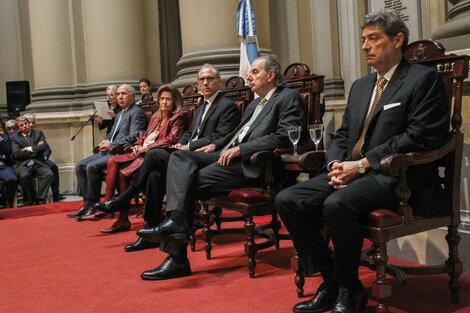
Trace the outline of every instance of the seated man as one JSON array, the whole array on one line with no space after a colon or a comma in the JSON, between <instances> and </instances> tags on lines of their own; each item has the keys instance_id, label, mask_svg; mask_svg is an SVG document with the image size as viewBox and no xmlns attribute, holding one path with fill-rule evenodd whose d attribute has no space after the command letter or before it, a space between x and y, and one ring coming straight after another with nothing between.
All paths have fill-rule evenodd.
<instances>
[{"instance_id":1,"label":"seated man","mask_svg":"<svg viewBox=\"0 0 470 313\"><path fill-rule=\"evenodd\" d=\"M12 153L14 161L14 168L20 182L22 188L24 201L25 205L37 203L37 204L46 202L47 191L52 183L53 178L53 174L50 168L44 160L43 153L47 150L48 146L44 134L39 130L30 130L29 123L25 117L22 116L17 118L17 126L20 131L11 137L12 145ZM33 187L33 177L39 177L39 184L36 194Z\"/></svg>"},{"instance_id":2,"label":"seated man","mask_svg":"<svg viewBox=\"0 0 470 313\"><path fill-rule=\"evenodd\" d=\"M147 120L144 113L135 103L135 89L128 84L124 84L119 87L117 92L118 102L122 109L116 117L116 121L111 130L101 142L99 145L100 152L96 154L84 159L77 163L76 170L78 189L78 194L82 196L84 200L83 206L73 213L68 213L67 216L75 218L83 215L86 216L94 214L96 210L94 204L99 201L101 190L102 170L106 168L108 158L112 157L110 150L116 146L128 143L135 143L138 131L145 130Z\"/></svg>"},{"instance_id":3,"label":"seated man","mask_svg":"<svg viewBox=\"0 0 470 313\"><path fill-rule=\"evenodd\" d=\"M170 254L158 268L142 273L141 277L146 280L160 280L190 275L191 271L187 253L187 241L189 237L189 224L193 219L195 203L197 199L204 200L221 195L225 195L242 186L263 186L264 168L250 165L249 160L254 153L263 150L290 146L287 131L288 126L298 126L302 125L303 111L300 96L296 91L283 87L283 78L279 63L270 55L258 57L253 61L250 74L248 78L252 90L260 96L251 102L237 128L224 138L213 140L210 144L195 151L175 151L170 158L167 174L167 192L166 219L157 227L138 231L139 236L149 241L160 242L160 250Z\"/></svg>"},{"instance_id":4,"label":"seated man","mask_svg":"<svg viewBox=\"0 0 470 313\"><path fill-rule=\"evenodd\" d=\"M54 174L54 179L51 185L51 189L53 194L53 202L57 202L65 198L64 196L60 195L59 190L59 172L57 164L50 160L49 158L52 152L50 146L48 146L48 147L44 153L44 157L45 161L50 167L52 171ZM34 130L36 127L36 115L33 113L27 113L23 116L28 120L30 128Z\"/></svg>"},{"instance_id":5,"label":"seated man","mask_svg":"<svg viewBox=\"0 0 470 313\"><path fill-rule=\"evenodd\" d=\"M281 218L290 234L307 276L320 271L324 281L319 287L313 299L296 304L292 311L299 313L323 312L330 310L335 313L344 312L362 312L367 303L367 295L358 277L358 270L363 242L360 223L369 212L378 208L395 209L397 204L395 198L396 177L386 176L380 172L380 161L385 155L435 149L444 143L449 117L444 84L438 72L428 67L416 64L410 64L402 57L407 45L409 31L396 12L381 12L366 15L361 23L363 47L368 64L378 71L358 80L352 85L341 127L334 135L326 156L328 170L309 180L284 190L277 195L276 204ZM408 168L408 184L411 190L410 203L418 216L434 216L444 213L432 211L433 203L444 203L443 192L438 180L437 165L426 165ZM318 229L314 227L314 216L323 216L334 246L334 256L332 256ZM448 205L439 206L444 212Z\"/></svg>"},{"instance_id":6,"label":"seated man","mask_svg":"<svg viewBox=\"0 0 470 313\"><path fill-rule=\"evenodd\" d=\"M189 128L171 149L157 148L151 150L146 153L143 163L137 172L128 189L118 196L115 200L101 203L97 206L102 210L109 212L118 210L125 215L130 205L130 199L147 185L144 219L149 227L156 227L160 221L163 199L166 192L166 174L168 161L172 152L176 150L195 150L225 136L233 130L239 123L241 114L234 103L220 93L221 80L219 71L213 65L204 64L198 72L198 83L204 98L204 103L196 109L195 116ZM135 243L125 247L125 251L131 252L159 246L139 238Z\"/></svg>"},{"instance_id":7,"label":"seated man","mask_svg":"<svg viewBox=\"0 0 470 313\"><path fill-rule=\"evenodd\" d=\"M0 178L3 182L2 190L3 198L4 203L5 207L12 207L14 199L16 189L17 189L18 180L12 166L13 164L11 158L12 150L11 145L11 141L10 137L6 131L3 131L0 135Z\"/></svg>"}]
</instances>

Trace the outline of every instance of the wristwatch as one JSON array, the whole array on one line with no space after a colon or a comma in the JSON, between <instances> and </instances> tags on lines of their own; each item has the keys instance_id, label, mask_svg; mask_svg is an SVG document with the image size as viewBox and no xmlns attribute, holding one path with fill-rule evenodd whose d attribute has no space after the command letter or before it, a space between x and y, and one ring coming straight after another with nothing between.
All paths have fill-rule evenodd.
<instances>
[{"instance_id":1,"label":"wristwatch","mask_svg":"<svg viewBox=\"0 0 470 313\"><path fill-rule=\"evenodd\" d=\"M358 171L361 175L365 173L366 171L363 164L362 160L359 160L358 163Z\"/></svg>"}]
</instances>

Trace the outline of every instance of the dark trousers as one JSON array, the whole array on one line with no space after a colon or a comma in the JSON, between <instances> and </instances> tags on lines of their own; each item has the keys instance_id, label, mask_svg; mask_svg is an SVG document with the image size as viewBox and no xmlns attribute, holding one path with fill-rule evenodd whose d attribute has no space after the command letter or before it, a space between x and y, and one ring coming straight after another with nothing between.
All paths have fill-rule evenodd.
<instances>
[{"instance_id":1,"label":"dark trousers","mask_svg":"<svg viewBox=\"0 0 470 313\"><path fill-rule=\"evenodd\" d=\"M341 283L346 283L358 279L358 271L361 251L363 242L360 222L370 211L380 208L395 208L394 188L385 188L378 183L382 174L370 173L362 176L351 183L347 187L337 190L328 185L329 178L325 172L314 178L286 189L278 194L275 201L280 216L290 234L296 249L302 261L306 273L311 274L317 272L327 272L329 281ZM334 258L332 257L314 220L314 216L323 216L334 246Z\"/></svg>"},{"instance_id":2,"label":"dark trousers","mask_svg":"<svg viewBox=\"0 0 470 313\"><path fill-rule=\"evenodd\" d=\"M179 211L187 215L188 224L191 224L194 217L194 206L196 200L206 200L215 196L224 195L249 183L255 184L255 182L248 182L244 176L241 161L239 158L232 159L231 163L227 166L222 166L217 163L219 151L208 153L189 151L177 151L172 154L168 163L166 189L167 199L166 212ZM160 244L160 250L165 252L175 257L182 258L187 258L187 245L177 243L170 241Z\"/></svg>"},{"instance_id":3,"label":"dark trousers","mask_svg":"<svg viewBox=\"0 0 470 313\"><path fill-rule=\"evenodd\" d=\"M145 155L144 161L137 171L128 188L116 198L116 200L120 206L122 211L128 211L132 197L134 197L139 191L144 190L146 191L146 200L144 218L150 228L158 225L161 213L161 209L163 202L163 198L165 194L165 180L168 161L173 150L160 148L156 148L148 151Z\"/></svg>"},{"instance_id":4,"label":"dark trousers","mask_svg":"<svg viewBox=\"0 0 470 313\"><path fill-rule=\"evenodd\" d=\"M49 166L43 166L35 162L31 168L25 165L20 166L15 169L17 175L22 188L24 198L26 202L30 202L35 199L40 200L45 200L47 195L47 191L51 184L53 180L54 176ZM38 188L36 194L34 191L33 178L35 177L39 178Z\"/></svg>"},{"instance_id":5,"label":"dark trousers","mask_svg":"<svg viewBox=\"0 0 470 313\"><path fill-rule=\"evenodd\" d=\"M3 182L3 186L2 191L4 200L8 202L11 206L13 203L13 199L17 188L18 180L17 176L14 171L12 167L4 164L5 165L0 165L0 178Z\"/></svg>"},{"instance_id":6,"label":"dark trousers","mask_svg":"<svg viewBox=\"0 0 470 313\"><path fill-rule=\"evenodd\" d=\"M47 158L46 162L50 167L53 173L54 177L54 178L51 185L51 189L54 195L59 193L59 172L57 164L52 161L48 159Z\"/></svg>"},{"instance_id":7,"label":"dark trousers","mask_svg":"<svg viewBox=\"0 0 470 313\"><path fill-rule=\"evenodd\" d=\"M107 159L113 156L109 153L99 153L93 155L78 162L75 169L77 178L78 190L77 194L83 197L86 205L90 205L98 202L101 194L102 174L103 169L105 169L107 165Z\"/></svg>"}]
</instances>

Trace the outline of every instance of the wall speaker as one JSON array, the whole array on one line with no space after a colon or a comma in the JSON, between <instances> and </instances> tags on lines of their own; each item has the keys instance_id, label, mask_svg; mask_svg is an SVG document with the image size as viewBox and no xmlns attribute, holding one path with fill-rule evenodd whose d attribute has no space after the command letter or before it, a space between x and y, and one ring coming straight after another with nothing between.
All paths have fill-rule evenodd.
<instances>
[{"instance_id":1,"label":"wall speaker","mask_svg":"<svg viewBox=\"0 0 470 313\"><path fill-rule=\"evenodd\" d=\"M29 81L12 81L6 82L7 104L7 111L9 115L19 115L21 111L24 111L26 106L30 103L30 90Z\"/></svg>"}]
</instances>

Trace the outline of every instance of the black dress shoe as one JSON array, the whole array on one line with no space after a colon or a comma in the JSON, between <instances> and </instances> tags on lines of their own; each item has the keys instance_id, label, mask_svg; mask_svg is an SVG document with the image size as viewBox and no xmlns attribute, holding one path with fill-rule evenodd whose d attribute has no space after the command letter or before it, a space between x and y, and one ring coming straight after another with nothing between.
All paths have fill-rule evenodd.
<instances>
[{"instance_id":1,"label":"black dress shoe","mask_svg":"<svg viewBox=\"0 0 470 313\"><path fill-rule=\"evenodd\" d=\"M99 202L95 204L95 207L99 210L104 212L111 213L119 211L119 209L117 205L116 206L116 202L113 198L113 200L111 200L103 202Z\"/></svg>"},{"instance_id":2,"label":"black dress shoe","mask_svg":"<svg viewBox=\"0 0 470 313\"><path fill-rule=\"evenodd\" d=\"M58 202L65 199L65 196L62 195L58 193L54 193L53 196L53 202Z\"/></svg>"},{"instance_id":3,"label":"black dress shoe","mask_svg":"<svg viewBox=\"0 0 470 313\"><path fill-rule=\"evenodd\" d=\"M71 218L75 218L84 214L89 208L90 207L84 206L80 207L76 212L72 213L67 213L66 216Z\"/></svg>"},{"instance_id":4,"label":"black dress shoe","mask_svg":"<svg viewBox=\"0 0 470 313\"><path fill-rule=\"evenodd\" d=\"M324 312L332 309L337 299L338 293L338 285L333 283L327 282L323 282L319 287L315 295L312 299L298 303L293 308L293 312L298 313L313 313Z\"/></svg>"},{"instance_id":5,"label":"black dress shoe","mask_svg":"<svg viewBox=\"0 0 470 313\"><path fill-rule=\"evenodd\" d=\"M90 207L89 207L87 211L83 214L79 216L76 217L77 222L78 221L82 221L84 217L89 217L93 215L96 211L97 210L95 206L94 205Z\"/></svg>"},{"instance_id":6,"label":"black dress shoe","mask_svg":"<svg viewBox=\"0 0 470 313\"><path fill-rule=\"evenodd\" d=\"M368 301L367 294L361 283L360 286L355 287L354 289L349 287L340 286L338 293L338 298L331 312L334 313L362 313L366 306Z\"/></svg>"},{"instance_id":7,"label":"black dress shoe","mask_svg":"<svg viewBox=\"0 0 470 313\"><path fill-rule=\"evenodd\" d=\"M188 276L192 274L188 258L181 262L177 262L169 255L162 264L156 268L148 271L146 271L141 274L141 278L144 280L162 280L180 277Z\"/></svg>"},{"instance_id":8,"label":"black dress shoe","mask_svg":"<svg viewBox=\"0 0 470 313\"><path fill-rule=\"evenodd\" d=\"M171 219L165 219L159 226L152 228L138 230L137 234L138 236L148 241L152 242L159 243L163 241L171 240L182 243L187 243L189 240L189 231L187 225L179 225Z\"/></svg>"},{"instance_id":9,"label":"black dress shoe","mask_svg":"<svg viewBox=\"0 0 470 313\"><path fill-rule=\"evenodd\" d=\"M132 252L137 251L154 248L158 248L159 247L159 243L150 242L145 240L142 238L138 238L136 242L132 244L125 246L125 251L128 252Z\"/></svg>"}]
</instances>

